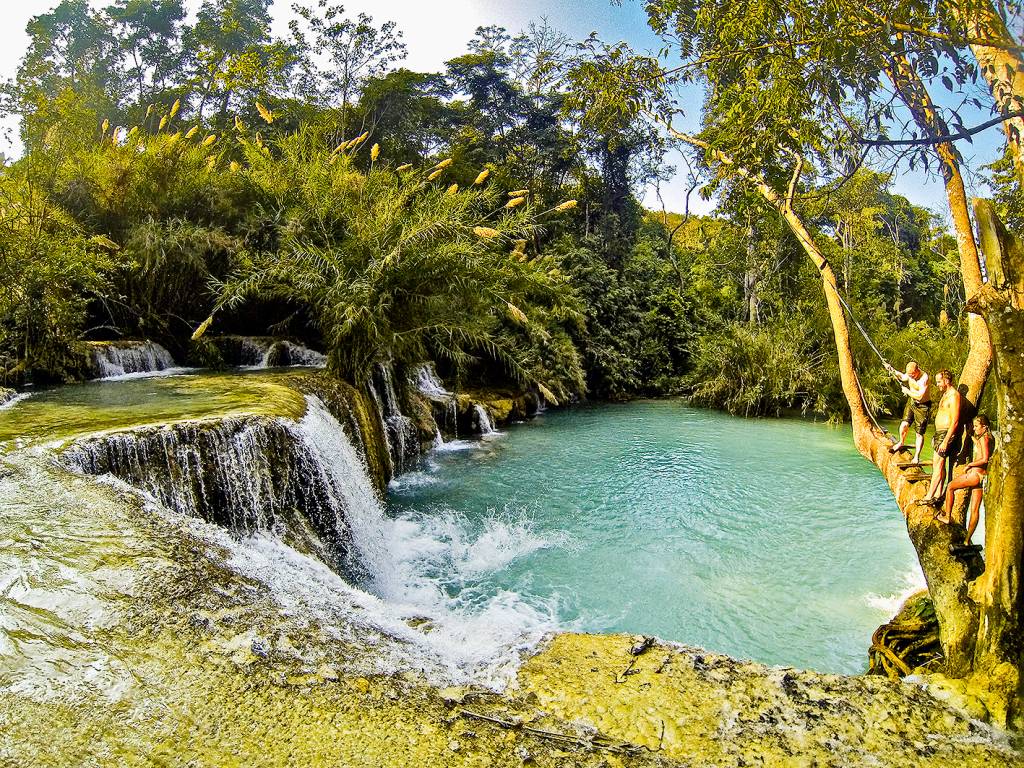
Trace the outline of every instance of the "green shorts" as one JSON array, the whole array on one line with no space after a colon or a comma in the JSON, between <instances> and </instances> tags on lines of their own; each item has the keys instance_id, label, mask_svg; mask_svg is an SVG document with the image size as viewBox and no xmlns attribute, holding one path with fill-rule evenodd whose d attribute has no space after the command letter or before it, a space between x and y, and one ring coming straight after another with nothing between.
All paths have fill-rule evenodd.
<instances>
[{"instance_id":1,"label":"green shorts","mask_svg":"<svg viewBox=\"0 0 1024 768\"><path fill-rule=\"evenodd\" d=\"M961 445L962 433L959 429L957 433L950 441L945 459L955 459L959 456ZM938 430L934 433L932 446L937 456L937 451L945 440L949 430Z\"/></svg>"},{"instance_id":2,"label":"green shorts","mask_svg":"<svg viewBox=\"0 0 1024 768\"><path fill-rule=\"evenodd\" d=\"M911 426L915 426L917 433L923 436L926 432L931 420L931 415L932 405L931 401L917 402L912 398L908 398L904 411L902 420Z\"/></svg>"}]
</instances>

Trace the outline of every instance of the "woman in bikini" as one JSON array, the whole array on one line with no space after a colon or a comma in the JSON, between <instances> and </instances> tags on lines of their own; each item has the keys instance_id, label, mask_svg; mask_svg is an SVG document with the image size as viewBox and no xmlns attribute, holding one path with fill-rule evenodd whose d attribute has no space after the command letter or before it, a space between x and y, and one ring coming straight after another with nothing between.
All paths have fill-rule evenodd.
<instances>
[{"instance_id":1,"label":"woman in bikini","mask_svg":"<svg viewBox=\"0 0 1024 768\"><path fill-rule=\"evenodd\" d=\"M994 442L990 429L989 419L984 415L979 414L973 421L973 449L972 460L966 467L964 473L950 482L946 491L943 513L935 519L948 525L951 521L951 515L955 492L962 489L971 489L970 511L964 547L971 547L971 539L978 523L980 507L983 495L983 487L987 474L987 469Z\"/></svg>"}]
</instances>

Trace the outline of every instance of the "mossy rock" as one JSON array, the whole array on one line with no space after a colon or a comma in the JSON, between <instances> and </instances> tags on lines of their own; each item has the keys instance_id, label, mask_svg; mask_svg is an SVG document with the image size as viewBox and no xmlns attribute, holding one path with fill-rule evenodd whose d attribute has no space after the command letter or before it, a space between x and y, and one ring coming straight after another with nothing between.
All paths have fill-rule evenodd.
<instances>
[{"instance_id":1,"label":"mossy rock","mask_svg":"<svg viewBox=\"0 0 1024 768\"><path fill-rule=\"evenodd\" d=\"M12 400L17 396L17 392L12 389L0 387L0 407L6 404Z\"/></svg>"},{"instance_id":2,"label":"mossy rock","mask_svg":"<svg viewBox=\"0 0 1024 768\"><path fill-rule=\"evenodd\" d=\"M224 370L228 367L221 350L215 342L205 336L189 342L185 360L189 366L213 370Z\"/></svg>"}]
</instances>

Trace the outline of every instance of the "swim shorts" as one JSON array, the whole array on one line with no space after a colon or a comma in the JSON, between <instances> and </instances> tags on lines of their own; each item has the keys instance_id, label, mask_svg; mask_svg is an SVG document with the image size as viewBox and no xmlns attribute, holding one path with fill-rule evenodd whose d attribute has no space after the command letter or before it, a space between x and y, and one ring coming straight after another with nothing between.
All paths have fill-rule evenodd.
<instances>
[{"instance_id":1,"label":"swim shorts","mask_svg":"<svg viewBox=\"0 0 1024 768\"><path fill-rule=\"evenodd\" d=\"M912 426L916 426L917 434L924 435L931 420L932 401L918 402L912 398L908 398L905 407L902 420Z\"/></svg>"}]
</instances>

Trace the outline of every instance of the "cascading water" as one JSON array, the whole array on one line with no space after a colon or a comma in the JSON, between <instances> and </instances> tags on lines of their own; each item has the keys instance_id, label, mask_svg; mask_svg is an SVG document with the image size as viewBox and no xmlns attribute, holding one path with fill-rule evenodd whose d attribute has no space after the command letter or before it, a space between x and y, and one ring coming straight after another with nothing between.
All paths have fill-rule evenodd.
<instances>
[{"instance_id":1,"label":"cascading water","mask_svg":"<svg viewBox=\"0 0 1024 768\"><path fill-rule=\"evenodd\" d=\"M476 415L478 429L481 435L494 435L499 433L494 427L487 409L482 404L475 404L474 408Z\"/></svg>"},{"instance_id":2,"label":"cascading water","mask_svg":"<svg viewBox=\"0 0 1024 768\"><path fill-rule=\"evenodd\" d=\"M432 403L440 405L442 410L439 415L435 412L435 419L441 421L446 428L450 426L454 439L458 437L457 401L454 393L446 389L437 373L433 363L425 363L418 368L412 380L418 391ZM438 425L434 440L434 447L444 449L445 441Z\"/></svg>"},{"instance_id":3,"label":"cascading water","mask_svg":"<svg viewBox=\"0 0 1024 768\"><path fill-rule=\"evenodd\" d=\"M213 339L228 364L249 368L260 369L276 367L326 367L326 355L291 341L269 337L231 336L220 336Z\"/></svg>"},{"instance_id":4,"label":"cascading water","mask_svg":"<svg viewBox=\"0 0 1024 768\"><path fill-rule=\"evenodd\" d=\"M443 399L446 400L454 397L453 393L447 390L438 376L433 365L428 363L421 366L417 369L414 381L419 391L429 398Z\"/></svg>"},{"instance_id":5,"label":"cascading water","mask_svg":"<svg viewBox=\"0 0 1024 768\"><path fill-rule=\"evenodd\" d=\"M533 645L557 626L552 600L523 600L518 594L479 595L451 588L492 568L499 569L523 554L548 546L546 539L531 534L526 522L496 518L475 536L454 516L390 519L377 498L362 458L338 421L317 397L307 397L307 412L297 423L285 418L236 417L140 429L79 439L62 453L63 463L88 474L111 474L179 513L217 523L235 532L235 563L306 606L355 599L375 626L419 648L431 658L423 667L441 665L445 679L503 685L516 667L519 650ZM321 593L332 580L323 563L348 580L335 582L336 598Z\"/></svg>"},{"instance_id":6,"label":"cascading water","mask_svg":"<svg viewBox=\"0 0 1024 768\"><path fill-rule=\"evenodd\" d=\"M175 363L171 355L162 345L149 341L142 342L98 342L90 343L89 350L92 367L96 378L109 378L174 370Z\"/></svg>"},{"instance_id":7,"label":"cascading water","mask_svg":"<svg viewBox=\"0 0 1024 768\"><path fill-rule=\"evenodd\" d=\"M66 465L92 475L110 474L141 490L176 512L220 524L239 534L261 531L276 531L303 548L310 549L342 569L350 568L349 535L344 515L347 505L340 503L334 476L325 475L321 455L314 453L293 422L285 419L258 417L231 417L207 421L196 421L108 434L76 441L61 456ZM350 475L365 477L365 470L358 460L347 462Z\"/></svg>"},{"instance_id":8,"label":"cascading water","mask_svg":"<svg viewBox=\"0 0 1024 768\"><path fill-rule=\"evenodd\" d=\"M376 368L370 384L370 392L377 408L384 432L391 464L391 476L400 474L411 466L419 456L419 446L415 426L410 418L402 413L394 383L394 376L390 366L383 365Z\"/></svg>"}]
</instances>

